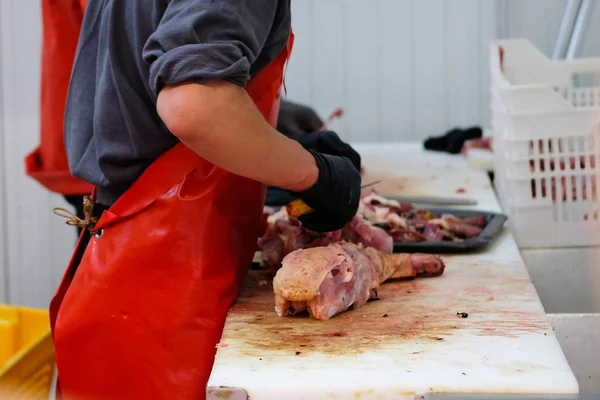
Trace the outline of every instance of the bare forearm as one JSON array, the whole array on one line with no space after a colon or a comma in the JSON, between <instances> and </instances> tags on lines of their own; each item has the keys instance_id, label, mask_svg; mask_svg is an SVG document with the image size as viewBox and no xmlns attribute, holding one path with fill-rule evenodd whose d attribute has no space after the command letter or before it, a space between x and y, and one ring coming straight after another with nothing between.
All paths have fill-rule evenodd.
<instances>
[{"instance_id":1,"label":"bare forearm","mask_svg":"<svg viewBox=\"0 0 600 400\"><path fill-rule=\"evenodd\" d=\"M187 84L175 87L167 87L160 92L157 104L158 113L172 133L203 158L230 172L268 184L296 191L306 190L315 183L318 177L318 170L313 156L296 142L285 137L270 126L260 113L245 90L229 83L219 82L210 84Z\"/></svg>"}]
</instances>

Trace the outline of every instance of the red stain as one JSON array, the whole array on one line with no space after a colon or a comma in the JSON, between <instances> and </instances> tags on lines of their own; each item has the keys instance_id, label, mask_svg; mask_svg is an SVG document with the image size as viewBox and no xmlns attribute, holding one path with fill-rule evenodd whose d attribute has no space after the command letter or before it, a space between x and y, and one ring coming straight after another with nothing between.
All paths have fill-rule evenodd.
<instances>
[{"instance_id":1,"label":"red stain","mask_svg":"<svg viewBox=\"0 0 600 400\"><path fill-rule=\"evenodd\" d=\"M342 332L333 332L335 333L325 334L322 336L326 337L346 337L347 335L346 333Z\"/></svg>"},{"instance_id":2,"label":"red stain","mask_svg":"<svg viewBox=\"0 0 600 400\"><path fill-rule=\"evenodd\" d=\"M464 188L458 188L456 191L457 194L462 194L466 193L466 189Z\"/></svg>"},{"instance_id":3,"label":"red stain","mask_svg":"<svg viewBox=\"0 0 600 400\"><path fill-rule=\"evenodd\" d=\"M222 341L236 344L235 351L244 356L263 357L265 347L271 351L292 354L300 350L304 356L313 352L337 355L354 355L379 348L387 349L392 345L401 346L405 343L451 343L456 330L468 331L471 335L513 338L526 334L544 334L549 328L547 322L537 310L514 312L512 305L501 300L491 303L487 300L504 299L509 295L519 297L514 301L535 299L536 295L528 279L509 274L477 267L477 262L468 262L468 268L450 269L455 279L465 282L464 286L458 286L449 298L447 291L435 289L444 286L443 277L394 282L382 285L379 291L381 301L369 303L358 310L352 310L326 321L317 321L304 316L284 318L278 317L273 310L274 299L271 285L257 286L256 280L249 279L231 310ZM489 280L495 278L499 273L509 289L492 290L483 285L469 286L467 277L474 275L478 279ZM479 317L456 320L456 312L463 309ZM389 318L381 318L386 313Z\"/></svg>"},{"instance_id":4,"label":"red stain","mask_svg":"<svg viewBox=\"0 0 600 400\"><path fill-rule=\"evenodd\" d=\"M489 301L490 297L492 300L494 292L487 288L483 287L468 287L464 289L463 288L462 292L470 296L483 297L487 298Z\"/></svg>"}]
</instances>

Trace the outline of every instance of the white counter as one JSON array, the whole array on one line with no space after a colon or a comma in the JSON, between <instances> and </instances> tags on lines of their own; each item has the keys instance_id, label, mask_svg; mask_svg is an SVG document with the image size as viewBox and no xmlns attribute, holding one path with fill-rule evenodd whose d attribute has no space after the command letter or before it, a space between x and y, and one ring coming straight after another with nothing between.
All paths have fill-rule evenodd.
<instances>
[{"instance_id":1,"label":"white counter","mask_svg":"<svg viewBox=\"0 0 600 400\"><path fill-rule=\"evenodd\" d=\"M378 293L381 300L323 322L300 318L278 318L273 311L273 297L271 287L250 279L239 299L230 312L209 384L209 398L268 400L285 399L381 399L414 398L429 393L546 393L569 394L578 392L578 386L553 332L512 237L507 231L485 251L470 255L445 257L447 268L443 277L385 284ZM436 153L423 153L420 145L406 144L385 145L357 145L367 171L365 182L385 178L378 190L384 194L466 196L477 199L481 210L500 211L486 174L470 171L462 158ZM456 318L456 312L469 312L468 319Z\"/></svg>"}]
</instances>

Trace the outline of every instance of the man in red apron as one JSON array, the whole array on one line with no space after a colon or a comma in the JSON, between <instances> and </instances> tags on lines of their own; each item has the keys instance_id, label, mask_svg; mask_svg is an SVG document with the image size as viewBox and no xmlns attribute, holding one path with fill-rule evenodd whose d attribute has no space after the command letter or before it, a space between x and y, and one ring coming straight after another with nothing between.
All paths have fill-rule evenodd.
<instances>
[{"instance_id":1,"label":"man in red apron","mask_svg":"<svg viewBox=\"0 0 600 400\"><path fill-rule=\"evenodd\" d=\"M360 193L360 174L334 133L316 133L324 140L315 140L305 147L275 131L283 72L292 44L289 0L88 0L68 95L65 120L65 143L72 174L96 187L93 199L86 198L84 219L75 218L70 222L85 228L62 282L51 305L51 318L59 375L59 389L64 399L203 399L226 314L250 265L260 232L265 183L291 191L315 210L301 220L307 228L319 231L339 230L357 211Z\"/></svg>"},{"instance_id":2,"label":"man in red apron","mask_svg":"<svg viewBox=\"0 0 600 400\"><path fill-rule=\"evenodd\" d=\"M71 175L64 146L63 133L64 111L70 76L87 0L41 0L43 24L41 94L41 120L40 145L25 158L25 172L49 190L62 195L74 208L78 218L84 219L83 202L84 196L91 193L93 186L86 182ZM288 101L282 101L277 126L278 131L291 138L298 140L304 135L316 132L323 126L323 122L312 108ZM267 188L267 199L279 199L290 200L290 195L278 188L271 187ZM80 235L81 228L77 227Z\"/></svg>"}]
</instances>

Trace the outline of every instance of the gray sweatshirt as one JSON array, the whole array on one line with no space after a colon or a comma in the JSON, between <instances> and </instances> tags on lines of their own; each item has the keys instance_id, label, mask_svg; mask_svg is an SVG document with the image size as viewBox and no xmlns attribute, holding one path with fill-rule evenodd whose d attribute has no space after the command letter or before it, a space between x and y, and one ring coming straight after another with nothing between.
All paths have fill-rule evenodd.
<instances>
[{"instance_id":1,"label":"gray sweatshirt","mask_svg":"<svg viewBox=\"0 0 600 400\"><path fill-rule=\"evenodd\" d=\"M253 76L277 57L287 42L291 25L290 0L89 0L83 22L67 100L65 120L65 144L72 174L96 186L98 203L110 206L155 159L177 143L177 138L170 133L157 114L156 107L157 96L162 87L187 82L201 82L225 80L244 87Z\"/></svg>"}]
</instances>

